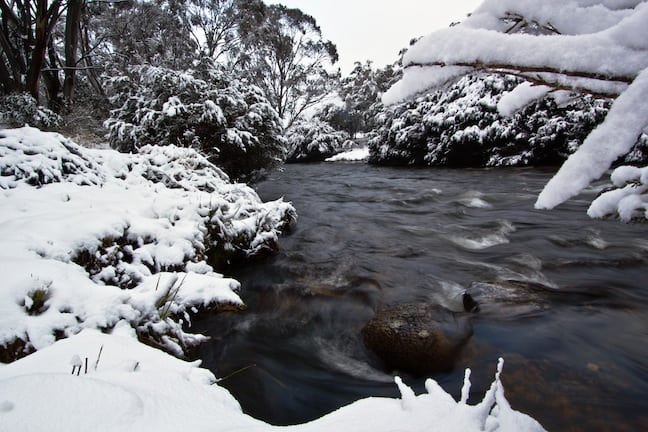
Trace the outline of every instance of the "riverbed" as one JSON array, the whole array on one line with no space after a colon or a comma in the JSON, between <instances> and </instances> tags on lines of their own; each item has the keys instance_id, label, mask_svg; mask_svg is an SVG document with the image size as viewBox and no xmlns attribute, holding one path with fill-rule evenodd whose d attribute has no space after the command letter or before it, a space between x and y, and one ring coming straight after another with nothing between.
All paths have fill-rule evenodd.
<instances>
[{"instance_id":1,"label":"riverbed","mask_svg":"<svg viewBox=\"0 0 648 432\"><path fill-rule=\"evenodd\" d=\"M196 353L235 396L247 413L274 424L294 424L311 420L358 399L370 396L399 396L392 377L398 374L419 393L423 391L424 378L384 369L380 361L363 347L360 330L378 309L399 303L420 302L439 304L451 310L459 310L462 292L471 293L481 310L470 317L475 332L452 370L430 376L458 398L466 366L472 368L471 402L479 401L493 379L498 357L505 358L503 380L511 406L534 417L550 431L648 430L648 224L588 219L585 210L602 186L595 186L554 211L536 211L532 205L553 171L544 169L508 169L456 170L377 167L359 163L289 165L255 187L264 201L283 197L297 208L300 217L290 233L281 239L281 251L271 258L239 268L230 275L242 282L241 296L249 308L245 312L198 318L192 328L213 338Z\"/></svg>"}]
</instances>

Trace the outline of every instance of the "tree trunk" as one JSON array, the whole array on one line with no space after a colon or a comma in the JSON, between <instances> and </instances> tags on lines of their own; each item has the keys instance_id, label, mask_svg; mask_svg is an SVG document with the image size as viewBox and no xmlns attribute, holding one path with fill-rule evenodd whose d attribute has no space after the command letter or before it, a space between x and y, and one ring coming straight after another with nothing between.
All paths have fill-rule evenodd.
<instances>
[{"instance_id":1,"label":"tree trunk","mask_svg":"<svg viewBox=\"0 0 648 432\"><path fill-rule=\"evenodd\" d=\"M42 75L48 96L48 107L57 113L62 111L63 106L63 101L61 97L61 83L59 77L59 71L58 67L60 63L56 50L53 37L50 37L48 43L48 48L47 52L50 66L47 70L42 72Z\"/></svg>"},{"instance_id":2,"label":"tree trunk","mask_svg":"<svg viewBox=\"0 0 648 432\"><path fill-rule=\"evenodd\" d=\"M68 0L65 33L65 76L63 88L65 103L69 105L72 102L75 82L77 59L77 54L79 39L79 29L81 13L84 0Z\"/></svg>"},{"instance_id":3,"label":"tree trunk","mask_svg":"<svg viewBox=\"0 0 648 432\"><path fill-rule=\"evenodd\" d=\"M41 74L41 70L44 63L48 39L47 0L36 0L35 34L34 43L34 47L32 51L26 78L26 89L38 102L39 98L39 79Z\"/></svg>"}]
</instances>

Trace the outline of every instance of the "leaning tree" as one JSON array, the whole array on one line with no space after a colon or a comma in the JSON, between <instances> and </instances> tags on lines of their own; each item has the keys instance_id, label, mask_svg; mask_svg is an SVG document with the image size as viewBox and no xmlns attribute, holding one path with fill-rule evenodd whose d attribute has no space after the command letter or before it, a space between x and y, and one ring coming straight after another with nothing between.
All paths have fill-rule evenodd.
<instances>
[{"instance_id":1,"label":"leaning tree","mask_svg":"<svg viewBox=\"0 0 648 432\"><path fill-rule=\"evenodd\" d=\"M443 85L465 75L479 72L517 75L540 88L532 94L538 99L549 92L564 90L616 98L604 122L589 135L582 145L563 165L559 171L547 184L536 202L536 208L547 209L554 207L574 196L605 173L616 160L630 151L648 127L648 32L648 1L638 0L494 0L486 0L463 23L429 34L412 46L403 58L404 77L383 96L384 103L396 103L431 88ZM622 167L613 172L612 181L617 188L598 197L587 212L595 218L616 212L624 221L639 216L648 218L648 169ZM531 92L520 92L519 100Z\"/></svg>"}]
</instances>

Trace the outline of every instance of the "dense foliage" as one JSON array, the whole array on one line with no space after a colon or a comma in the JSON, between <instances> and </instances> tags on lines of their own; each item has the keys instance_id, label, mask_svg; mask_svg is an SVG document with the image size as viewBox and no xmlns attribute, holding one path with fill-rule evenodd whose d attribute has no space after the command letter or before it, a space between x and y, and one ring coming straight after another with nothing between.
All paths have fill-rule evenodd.
<instances>
[{"instance_id":1,"label":"dense foliage","mask_svg":"<svg viewBox=\"0 0 648 432\"><path fill-rule=\"evenodd\" d=\"M181 71L160 67L146 66L134 66L127 75L114 78L108 86L112 101L117 107L106 124L110 131L109 136L111 145L121 151L134 152L146 145L174 145L199 149L215 164L223 169L233 178L246 178L257 170L270 167L281 159L284 145L280 118L255 86L239 80L230 80L224 71L212 62L207 60L196 64L193 69Z\"/></svg>"},{"instance_id":2,"label":"dense foliage","mask_svg":"<svg viewBox=\"0 0 648 432\"><path fill-rule=\"evenodd\" d=\"M309 121L301 123L293 128L287 138L288 142L288 152L286 162L290 163L301 162L318 162L323 161L328 158L349 148L353 145L348 133L344 131L336 130L329 124L316 117Z\"/></svg>"},{"instance_id":3,"label":"dense foliage","mask_svg":"<svg viewBox=\"0 0 648 432\"><path fill-rule=\"evenodd\" d=\"M609 105L607 99L597 99L590 96L578 97L561 92L538 100L510 116L504 116L498 112L497 105L503 95L517 87L522 80L511 76L489 75L471 75L448 87L396 106L384 108L380 116L381 124L371 142L371 163L461 167L550 165L559 164L578 148L588 134L606 115Z\"/></svg>"},{"instance_id":4,"label":"dense foliage","mask_svg":"<svg viewBox=\"0 0 648 432\"><path fill-rule=\"evenodd\" d=\"M61 116L51 110L41 106L37 102L32 96L26 93L13 93L8 95L0 97L0 126L19 127L27 124L45 130L51 130L59 127L62 121Z\"/></svg>"},{"instance_id":5,"label":"dense foliage","mask_svg":"<svg viewBox=\"0 0 648 432\"><path fill-rule=\"evenodd\" d=\"M113 2L85 2L78 0L45 0L34 3L0 1L2 16L0 23L0 95L8 96L17 92L31 94L32 99L10 97L7 107L17 114L3 114L3 123L27 122L49 128L58 127L46 113L39 103L62 115L66 133L79 136L84 128L96 128L102 121L85 121L88 115L106 121L112 146L123 151L135 151L147 144L172 144L199 149L235 178L247 178L258 170L271 167L284 156L283 132L302 119L304 112L327 96L337 81L338 75L327 68L338 59L335 45L323 37L315 19L299 10L279 5L266 5L262 0L177 0ZM95 138L103 133L93 129Z\"/></svg>"}]
</instances>

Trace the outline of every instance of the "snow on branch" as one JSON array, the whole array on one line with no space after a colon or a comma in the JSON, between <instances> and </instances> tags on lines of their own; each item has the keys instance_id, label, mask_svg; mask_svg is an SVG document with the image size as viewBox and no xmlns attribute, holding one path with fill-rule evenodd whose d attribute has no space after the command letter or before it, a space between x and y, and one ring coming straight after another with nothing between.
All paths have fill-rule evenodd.
<instances>
[{"instance_id":1,"label":"snow on branch","mask_svg":"<svg viewBox=\"0 0 648 432\"><path fill-rule=\"evenodd\" d=\"M538 1L524 0L486 0L464 23L433 33L419 40L403 57L404 75L383 97L383 103L390 104L401 102L433 87L438 87L467 74L478 72L509 74L521 77L533 84L559 90L568 90L600 96L617 97L605 121L589 136L581 147L563 166L558 174L548 184L536 203L537 208L552 208L580 192L592 181L598 178L621 156L629 152L648 125L648 108L645 104L648 90L648 2L635 0L610 1L604 0ZM635 199L637 206L643 201Z\"/></svg>"},{"instance_id":2,"label":"snow on branch","mask_svg":"<svg viewBox=\"0 0 648 432\"><path fill-rule=\"evenodd\" d=\"M648 98L648 68L639 75L631 86L615 101L603 123L589 135L577 152L572 155L563 165L559 172L547 184L536 202L536 208L545 209L550 209L576 195L593 181L601 177L610 166L620 157L629 152L644 128L648 126L648 107L645 102Z\"/></svg>"}]
</instances>

